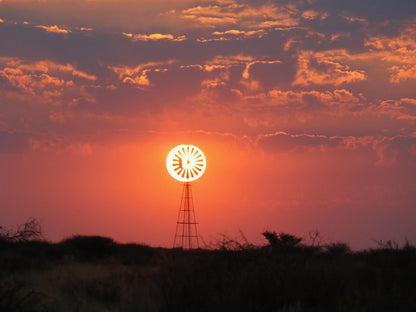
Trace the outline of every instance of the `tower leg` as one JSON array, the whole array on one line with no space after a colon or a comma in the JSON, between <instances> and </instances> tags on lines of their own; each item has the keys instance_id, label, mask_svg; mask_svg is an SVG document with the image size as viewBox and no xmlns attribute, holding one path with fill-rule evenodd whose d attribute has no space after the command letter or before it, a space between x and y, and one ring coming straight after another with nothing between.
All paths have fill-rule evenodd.
<instances>
[{"instance_id":1,"label":"tower leg","mask_svg":"<svg viewBox=\"0 0 416 312\"><path fill-rule=\"evenodd\" d=\"M179 248L188 249L199 248L199 243L198 239L197 226L194 209L191 184L190 182L184 182L182 195L180 207L178 215L177 224L175 234L173 248Z\"/></svg>"}]
</instances>

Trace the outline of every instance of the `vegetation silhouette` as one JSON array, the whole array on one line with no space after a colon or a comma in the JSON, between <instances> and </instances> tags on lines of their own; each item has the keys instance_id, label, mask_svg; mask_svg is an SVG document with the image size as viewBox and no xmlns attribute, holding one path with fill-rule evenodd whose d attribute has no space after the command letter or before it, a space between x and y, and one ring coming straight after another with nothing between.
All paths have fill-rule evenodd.
<instances>
[{"instance_id":1,"label":"vegetation silhouette","mask_svg":"<svg viewBox=\"0 0 416 312\"><path fill-rule=\"evenodd\" d=\"M351 251L347 244L339 242L325 245L305 244L302 238L290 234L267 231L262 234L268 243L259 247L249 243L244 236L242 241L223 237L207 249L190 250L157 248L136 244L119 244L110 238L97 236L74 236L57 243L41 240L39 235L27 236L23 239L16 239L19 235L6 235L0 230L0 311L209 311L416 311L416 248L408 243L401 247L395 243L379 244L377 248L360 251Z\"/></svg>"}]
</instances>

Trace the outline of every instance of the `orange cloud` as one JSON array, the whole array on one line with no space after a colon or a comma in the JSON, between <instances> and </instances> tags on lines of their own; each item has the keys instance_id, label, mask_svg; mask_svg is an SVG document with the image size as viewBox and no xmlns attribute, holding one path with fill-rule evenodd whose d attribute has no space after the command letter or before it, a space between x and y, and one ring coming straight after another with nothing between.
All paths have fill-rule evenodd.
<instances>
[{"instance_id":1,"label":"orange cloud","mask_svg":"<svg viewBox=\"0 0 416 312\"><path fill-rule=\"evenodd\" d=\"M266 35L266 31L262 29L245 31L243 30L229 29L231 30L223 31L216 31L212 33L212 35L217 36L228 36L226 35L233 36L239 38L249 38L255 36L259 38L261 38L265 33ZM214 40L216 39L212 39L210 40Z\"/></svg>"},{"instance_id":2,"label":"orange cloud","mask_svg":"<svg viewBox=\"0 0 416 312\"><path fill-rule=\"evenodd\" d=\"M374 147L375 151L376 151L379 158L375 165L386 167L394 167L400 164L406 164L410 163L414 164L416 160L416 133L408 135L400 135L393 137L388 137L380 139Z\"/></svg>"},{"instance_id":3,"label":"orange cloud","mask_svg":"<svg viewBox=\"0 0 416 312\"><path fill-rule=\"evenodd\" d=\"M130 33L121 33L125 36L130 38L134 41L153 41L164 40L180 42L188 39L184 35L175 37L174 35L170 34L162 34L156 33L147 35L143 34L136 34L134 35Z\"/></svg>"},{"instance_id":4,"label":"orange cloud","mask_svg":"<svg viewBox=\"0 0 416 312\"><path fill-rule=\"evenodd\" d=\"M82 31L92 31L95 29L88 27L80 27L79 29Z\"/></svg>"},{"instance_id":5,"label":"orange cloud","mask_svg":"<svg viewBox=\"0 0 416 312\"><path fill-rule=\"evenodd\" d=\"M213 5L200 5L190 8L178 11L172 10L165 14L178 18L191 21L197 26L202 27L214 28L227 25L240 25L242 28L251 30L275 27L284 27L295 26L299 24L298 11L295 7L289 5L285 6L283 5L279 6L274 4L268 4L257 6L246 4L242 4L235 1L220 1Z\"/></svg>"},{"instance_id":6,"label":"orange cloud","mask_svg":"<svg viewBox=\"0 0 416 312\"><path fill-rule=\"evenodd\" d=\"M202 38L197 38L196 41L199 42L203 43L207 42L220 41L229 41L232 39L230 38L222 37L214 38L210 38L200 37Z\"/></svg>"},{"instance_id":7,"label":"orange cloud","mask_svg":"<svg viewBox=\"0 0 416 312\"><path fill-rule=\"evenodd\" d=\"M352 35L349 33L335 33L330 36L330 40L333 41L337 41L348 38Z\"/></svg>"},{"instance_id":8,"label":"orange cloud","mask_svg":"<svg viewBox=\"0 0 416 312\"><path fill-rule=\"evenodd\" d=\"M416 64L414 65L406 65L399 67L401 66L393 66L390 68L390 72L392 73L390 78L390 82L395 83L399 83L406 80L412 79L416 79Z\"/></svg>"},{"instance_id":9,"label":"orange cloud","mask_svg":"<svg viewBox=\"0 0 416 312\"><path fill-rule=\"evenodd\" d=\"M383 61L389 64L393 63L396 65L390 66L389 71L391 73L390 78L390 83L400 83L400 82L412 79L416 79L416 25L403 29L397 37L377 36L369 38L365 43L366 46L371 48L371 51L378 54L379 58Z\"/></svg>"},{"instance_id":10,"label":"orange cloud","mask_svg":"<svg viewBox=\"0 0 416 312\"><path fill-rule=\"evenodd\" d=\"M324 109L333 111L335 113L343 114L347 110L354 110L362 105L362 100L358 97L354 95L349 91L344 89L338 89L340 90L328 91L298 91L300 92L291 91L271 90L268 94L268 98L264 99L266 105L274 106L287 107L294 109L304 108L308 110L313 108L316 109Z\"/></svg>"},{"instance_id":11,"label":"orange cloud","mask_svg":"<svg viewBox=\"0 0 416 312\"><path fill-rule=\"evenodd\" d=\"M165 67L176 62L176 60L168 60L161 62L149 62L137 65L136 67L132 67L124 65L108 66L109 69L118 75L119 79L124 83L133 85L140 89L142 89L151 85L148 75L149 72L159 72L169 70Z\"/></svg>"},{"instance_id":12,"label":"orange cloud","mask_svg":"<svg viewBox=\"0 0 416 312\"><path fill-rule=\"evenodd\" d=\"M275 133L259 135L256 141L257 145L264 149L268 151L277 152L285 152L301 150L308 149L308 150L313 149L335 148L343 143L342 138L338 137L330 137L321 135L301 134L292 135L285 132L280 131Z\"/></svg>"},{"instance_id":13,"label":"orange cloud","mask_svg":"<svg viewBox=\"0 0 416 312\"><path fill-rule=\"evenodd\" d=\"M255 57L246 55L238 54L240 55L226 56L216 56L206 62L206 65L211 66L222 66L225 68L229 68L232 66L242 65L245 66L247 64L256 60Z\"/></svg>"},{"instance_id":14,"label":"orange cloud","mask_svg":"<svg viewBox=\"0 0 416 312\"><path fill-rule=\"evenodd\" d=\"M244 70L242 72L242 79L240 83L250 90L256 90L260 88L259 82L253 79L250 74L250 68L255 65L260 64L276 64L281 62L278 60L266 60L256 59L255 57L246 55L238 54L240 55L228 56L217 56L212 59L207 61L204 65L190 65L193 66L199 66L200 69L209 72L220 69L221 70L226 70L234 66L244 67Z\"/></svg>"},{"instance_id":15,"label":"orange cloud","mask_svg":"<svg viewBox=\"0 0 416 312\"><path fill-rule=\"evenodd\" d=\"M400 120L400 119L405 120L412 120L416 121L416 99L408 98L403 98L399 100L385 100L381 102L378 108L380 112L388 115Z\"/></svg>"},{"instance_id":16,"label":"orange cloud","mask_svg":"<svg viewBox=\"0 0 416 312\"><path fill-rule=\"evenodd\" d=\"M143 70L140 75L133 78L126 76L128 77L123 78L123 83L130 84L138 86L150 86L150 82L148 78L147 73L151 70Z\"/></svg>"},{"instance_id":17,"label":"orange cloud","mask_svg":"<svg viewBox=\"0 0 416 312\"><path fill-rule=\"evenodd\" d=\"M66 29L58 27L57 25L49 26L39 25L35 27L41 28L47 31L47 32L61 34L66 34L71 33L71 30Z\"/></svg>"},{"instance_id":18,"label":"orange cloud","mask_svg":"<svg viewBox=\"0 0 416 312\"><path fill-rule=\"evenodd\" d=\"M249 72L251 67L256 64L273 64L282 63L278 60L268 61L266 61L257 60L252 62L247 63L246 67L242 74L242 77L245 79L249 79L250 77L250 72Z\"/></svg>"},{"instance_id":19,"label":"orange cloud","mask_svg":"<svg viewBox=\"0 0 416 312\"><path fill-rule=\"evenodd\" d=\"M345 62L349 58L349 54L344 50L330 50L328 51L319 52L307 51L301 51L298 56L298 67L295 79L292 85L298 85L307 86L315 84L316 85L325 85L325 84L337 86L342 84L362 81L368 78L363 70L353 70Z\"/></svg>"},{"instance_id":20,"label":"orange cloud","mask_svg":"<svg viewBox=\"0 0 416 312\"><path fill-rule=\"evenodd\" d=\"M75 86L75 81L80 78L83 80L95 81L96 77L79 70L70 64L61 64L50 61L38 61L32 62L17 58L0 57L0 76L7 80L10 85L19 90L24 92L19 95L25 94L37 98L41 98L48 101L55 101L61 98L66 90L71 89ZM89 97L84 91L80 90L78 95L84 97ZM16 96L20 94L15 91L10 91L8 96Z\"/></svg>"},{"instance_id":21,"label":"orange cloud","mask_svg":"<svg viewBox=\"0 0 416 312\"><path fill-rule=\"evenodd\" d=\"M274 153L282 153L304 151L326 151L330 149L355 150L359 149L370 150L379 157L374 163L375 166L391 167L395 167L400 164L407 164L416 162L416 133L408 135L400 135L392 137L385 137L363 136L362 137L330 136L310 134L291 134L281 131L273 133L258 135L255 144L266 151Z\"/></svg>"},{"instance_id":22,"label":"orange cloud","mask_svg":"<svg viewBox=\"0 0 416 312\"><path fill-rule=\"evenodd\" d=\"M18 58L10 57L12 58L4 57L0 57L0 67L1 65L9 67L13 70L28 71L32 72L55 73L60 72L69 73L73 76L83 78L89 80L94 81L98 78L96 76L88 74L85 72L76 69L73 65L69 64L61 64L51 61L46 60L42 61L28 62Z\"/></svg>"},{"instance_id":23,"label":"orange cloud","mask_svg":"<svg viewBox=\"0 0 416 312\"><path fill-rule=\"evenodd\" d=\"M367 24L369 23L367 19L363 18L356 17L350 16L344 16L345 19L351 23L361 23L365 25L369 25Z\"/></svg>"},{"instance_id":24,"label":"orange cloud","mask_svg":"<svg viewBox=\"0 0 416 312\"><path fill-rule=\"evenodd\" d=\"M321 19L325 19L329 16L328 15L327 13L321 13L317 11L313 10L307 10L303 12L302 12L301 16L303 19L312 20L320 18Z\"/></svg>"}]
</instances>

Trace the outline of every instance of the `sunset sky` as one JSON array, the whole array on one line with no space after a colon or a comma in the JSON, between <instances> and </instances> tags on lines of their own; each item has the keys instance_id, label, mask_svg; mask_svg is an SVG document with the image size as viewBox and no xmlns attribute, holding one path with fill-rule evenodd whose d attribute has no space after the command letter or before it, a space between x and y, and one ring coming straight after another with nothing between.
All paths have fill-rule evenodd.
<instances>
[{"instance_id":1,"label":"sunset sky","mask_svg":"<svg viewBox=\"0 0 416 312\"><path fill-rule=\"evenodd\" d=\"M203 176L192 184L200 236L207 243L214 242L223 235L239 239L241 230L251 243L266 243L260 234L266 230L289 233L307 238L310 231L319 230L324 242L344 241L354 249L376 247L374 240L416 241L416 0L249 0L0 0L0 225L13 227L34 216L41 222L47 240L56 241L75 234L109 236L120 242L132 242L168 247L172 245L183 184L170 177L164 162L170 149L179 144L192 144L200 147L207 157L207 169Z\"/></svg>"}]
</instances>

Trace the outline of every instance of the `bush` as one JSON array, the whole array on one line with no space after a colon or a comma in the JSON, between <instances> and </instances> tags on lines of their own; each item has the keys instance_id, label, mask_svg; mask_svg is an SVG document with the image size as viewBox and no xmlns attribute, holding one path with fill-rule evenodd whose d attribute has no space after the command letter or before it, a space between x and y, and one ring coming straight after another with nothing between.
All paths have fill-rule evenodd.
<instances>
[{"instance_id":1,"label":"bush","mask_svg":"<svg viewBox=\"0 0 416 312\"><path fill-rule=\"evenodd\" d=\"M115 243L113 239L105 237L97 236L84 236L76 235L61 242L60 244L65 247L66 252L71 255L80 260L96 260L104 258L109 256L115 254L117 245Z\"/></svg>"},{"instance_id":2,"label":"bush","mask_svg":"<svg viewBox=\"0 0 416 312\"><path fill-rule=\"evenodd\" d=\"M269 243L270 246L277 247L294 247L299 245L303 239L286 233L282 233L276 234L276 232L265 231L262 234L266 239Z\"/></svg>"},{"instance_id":3,"label":"bush","mask_svg":"<svg viewBox=\"0 0 416 312\"><path fill-rule=\"evenodd\" d=\"M325 249L326 249L327 253L333 256L337 257L345 255L351 252L351 250L348 244L340 242L335 242L337 243L334 243L327 245Z\"/></svg>"}]
</instances>

